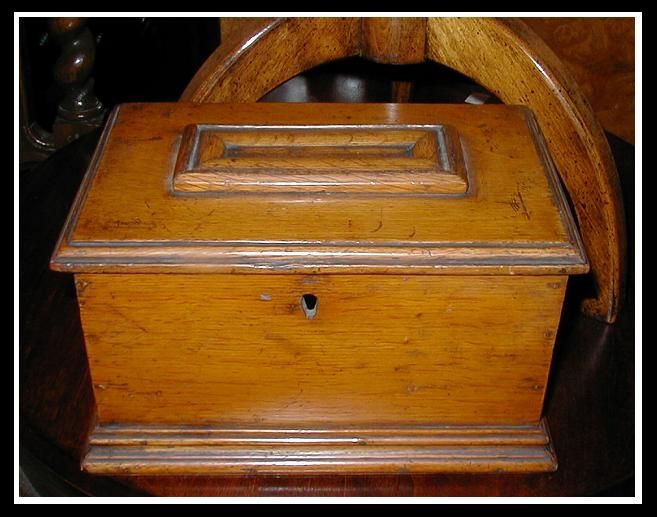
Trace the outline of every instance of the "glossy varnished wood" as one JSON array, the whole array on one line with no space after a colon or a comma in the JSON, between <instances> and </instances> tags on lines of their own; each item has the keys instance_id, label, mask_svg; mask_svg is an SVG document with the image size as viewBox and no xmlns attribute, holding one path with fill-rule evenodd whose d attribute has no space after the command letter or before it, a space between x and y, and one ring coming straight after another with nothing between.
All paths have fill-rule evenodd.
<instances>
[{"instance_id":1,"label":"glossy varnished wood","mask_svg":"<svg viewBox=\"0 0 657 517\"><path fill-rule=\"evenodd\" d=\"M95 62L96 44L93 34L86 26L88 18L59 18L49 18L49 34L61 45L61 53L54 67L54 79L64 94L57 107L57 115L53 128L53 137L55 146L60 147L88 132L102 125L106 111L102 104L94 94L94 80L90 76Z\"/></svg>"},{"instance_id":2,"label":"glossy varnished wood","mask_svg":"<svg viewBox=\"0 0 657 517\"><path fill-rule=\"evenodd\" d=\"M603 133L586 99L559 60L538 36L520 21L488 18L430 18L426 25L426 57L462 72L492 91L506 103L526 104L535 111L560 174L574 203L591 263L596 295L584 304L585 311L611 323L615 319L621 298L624 273L625 240L621 195L614 163ZM328 19L269 19L256 21L252 31L245 29L232 33L236 40L220 47L199 71L183 94L182 100L201 102L246 102L258 100L276 85L301 72L305 66L342 57L367 54L374 41L385 39L385 35L409 22L413 42L420 22L365 21L355 18L339 21ZM399 41L400 52L406 53L404 40L392 37L389 42ZM263 62L278 63L260 75ZM310 46L307 37L311 31L314 35ZM380 55L391 55L388 47Z\"/></svg>"},{"instance_id":3,"label":"glossy varnished wood","mask_svg":"<svg viewBox=\"0 0 657 517\"><path fill-rule=\"evenodd\" d=\"M548 435L539 420L566 281L565 277L456 277L217 275L78 275L77 287L100 425L91 438L92 447L83 464L91 471L102 473L319 472L527 471L553 470L556 465ZM317 297L317 312L308 319L300 301L305 292Z\"/></svg>"},{"instance_id":4,"label":"glossy varnished wood","mask_svg":"<svg viewBox=\"0 0 657 517\"><path fill-rule=\"evenodd\" d=\"M426 29L427 18L384 18L368 17L362 19L362 55L376 62L392 64L401 64L418 63L424 61L425 57Z\"/></svg>"},{"instance_id":5,"label":"glossy varnished wood","mask_svg":"<svg viewBox=\"0 0 657 517\"><path fill-rule=\"evenodd\" d=\"M96 473L194 473L258 471L335 472L550 470L556 466L546 428L539 423L568 274L586 271L588 263L533 115L524 108L504 106L376 105L305 105L243 104L180 104L126 105L114 111L53 257L53 268L74 272L97 407L98 435L106 425L139 426L131 441L151 429L156 438L126 445L121 438L93 442L84 464ZM437 174L461 181L461 190L408 192L410 187L421 187L427 161ZM269 190L231 191L239 176L273 178ZM309 185L318 177L332 180L322 191L291 192L287 183ZM345 193L340 182L370 174L365 190ZM407 188L380 190L385 173L400 178ZM270 432L271 450L253 444L252 432ZM181 192L182 177L192 175L198 188ZM478 433L483 425L498 437L484 444ZM191 433L170 434L166 426L191 426ZM325 439L297 438L300 431L323 434ZM425 427L435 430L430 440L415 438ZM197 434L206 425L212 437L209 443ZM538 441L526 437L527 426L541 434ZM233 429L239 443L222 429ZM351 429L351 440L339 433Z\"/></svg>"},{"instance_id":6,"label":"glossy varnished wood","mask_svg":"<svg viewBox=\"0 0 657 517\"><path fill-rule=\"evenodd\" d=\"M183 132L173 178L173 190L180 192L239 192L261 194L284 192L345 193L466 193L468 186L458 131L448 126L421 127L405 126L255 126L190 125Z\"/></svg>"},{"instance_id":7,"label":"glossy varnished wood","mask_svg":"<svg viewBox=\"0 0 657 517\"><path fill-rule=\"evenodd\" d=\"M592 18L534 17L523 19L551 48L571 73L592 107L596 116L605 129L633 144L635 135L635 20L631 18Z\"/></svg>"},{"instance_id":8,"label":"glossy varnished wood","mask_svg":"<svg viewBox=\"0 0 657 517\"><path fill-rule=\"evenodd\" d=\"M271 275L78 275L77 287L100 423L207 424L218 422L291 428L333 425L524 424L538 424L566 280L558 277L436 277L413 276ZM318 297L317 316L308 320L299 301L306 292Z\"/></svg>"},{"instance_id":9,"label":"glossy varnished wood","mask_svg":"<svg viewBox=\"0 0 657 517\"><path fill-rule=\"evenodd\" d=\"M48 259L95 143L89 136L57 153L37 170L21 175L21 275L20 392L21 444L48 466L44 470L87 494L96 495L131 495L143 493L173 496L312 496L398 496L593 495L631 476L634 467L633 412L634 317L631 304L626 305L616 325L608 326L577 314L573 309L578 299L578 291L569 290L571 305L560 333L547 402L547 413L559 462L559 471L544 474L424 475L416 474L295 476L291 475L171 476L145 476L125 478L89 475L79 470L79 457L86 447L86 430L91 425L94 406L71 277L47 270ZM621 170L632 176L632 164ZM45 489L43 495L62 495Z\"/></svg>"},{"instance_id":10,"label":"glossy varnished wood","mask_svg":"<svg viewBox=\"0 0 657 517\"><path fill-rule=\"evenodd\" d=\"M361 37L361 18L315 18L312 24L307 23L308 18L277 19L273 18L256 19L248 25L233 32L207 60L185 90L182 98L194 102L253 102L275 87L291 77L307 69L325 62L360 53ZM252 52L254 46L259 48L263 43L274 53ZM302 44L304 51L299 52L295 44Z\"/></svg>"},{"instance_id":11,"label":"glossy varnished wood","mask_svg":"<svg viewBox=\"0 0 657 517\"><path fill-rule=\"evenodd\" d=\"M532 17L520 19L544 40L570 72L593 109L595 115L606 130L634 145L634 118L635 18L579 17ZM220 19L222 41L233 41L236 34L242 34L244 41L248 39L256 27L267 21L266 18L229 17ZM393 80L393 102L409 102L409 93L414 86L411 82ZM378 18L393 27L398 27L409 18ZM373 18L364 18L363 23L372 22ZM426 32L421 45L426 45ZM363 91L354 89L351 94ZM402 47L407 42L397 42Z\"/></svg>"},{"instance_id":12,"label":"glossy varnished wood","mask_svg":"<svg viewBox=\"0 0 657 517\"><path fill-rule=\"evenodd\" d=\"M466 467L469 472L500 472L551 471L556 468L555 456L544 424L513 426L435 426L416 429L389 427L338 429L268 429L169 427L99 426L90 437L90 449L83 463L85 469L93 473L144 475L152 474L265 473L335 473L462 472Z\"/></svg>"},{"instance_id":13,"label":"glossy varnished wood","mask_svg":"<svg viewBox=\"0 0 657 517\"><path fill-rule=\"evenodd\" d=\"M566 274L586 271L587 265L549 158L531 114L524 109L505 106L250 104L178 104L124 105L112 119L53 259L53 267L68 271L107 272L111 271L266 272L270 270L290 273L299 271L364 273L376 269L378 273L469 274L529 273L534 274ZM453 127L460 143L469 189L462 193L408 195L392 192L384 196L341 193L256 193L236 195L200 195L193 193L173 195L172 177L180 155L187 156L186 127L202 120L223 125L244 125L417 126L438 124Z\"/></svg>"},{"instance_id":14,"label":"glossy varnished wood","mask_svg":"<svg viewBox=\"0 0 657 517\"><path fill-rule=\"evenodd\" d=\"M430 19L428 24L427 57L447 65L473 78L508 103L525 104L533 109L544 133L552 156L573 201L596 283L597 297L586 302L585 310L611 323L615 319L622 294L621 289L624 276L625 246L622 199L618 177L610 150L603 132L588 103L563 65L542 40L518 19L501 21L485 18L471 18L455 19Z\"/></svg>"}]
</instances>

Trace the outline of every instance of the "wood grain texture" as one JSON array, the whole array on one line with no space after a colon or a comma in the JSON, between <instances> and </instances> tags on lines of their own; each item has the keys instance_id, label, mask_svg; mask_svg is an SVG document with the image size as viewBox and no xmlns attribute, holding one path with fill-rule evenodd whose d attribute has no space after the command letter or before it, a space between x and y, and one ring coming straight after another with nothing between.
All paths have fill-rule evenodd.
<instances>
[{"instance_id":1,"label":"wood grain texture","mask_svg":"<svg viewBox=\"0 0 657 517\"><path fill-rule=\"evenodd\" d=\"M542 471L556 467L544 428L537 437L499 435L504 427L529 425L538 430L568 274L587 269L586 259L533 115L522 107L496 106L303 105L292 111L288 105L238 104L199 104L125 105L114 113L55 252L53 266L75 271L77 292L100 425L152 426L157 436L138 446L140 430L126 444L121 436L93 443L88 466L96 472L144 474L279 471L317 472ZM438 156L439 133L429 142L426 132L451 125L458 134L469 187L466 192L417 195L343 195L339 192L222 194L215 192L174 193L176 164L205 167L241 156L276 175L283 160L325 160L322 164L351 159L346 145L355 144L371 154L387 144L386 161L411 145L419 160ZM335 217L362 217L365 227L347 229L352 241L341 240L345 227L326 226ZM211 438L170 435L170 426L208 427ZM270 432L270 447L255 445L249 433ZM461 425L461 437L445 436L444 425ZM493 427L494 443L476 433L480 426ZM305 430L325 437L296 440L293 433ZM317 171L306 166L296 179L303 182ZM255 222L247 212L270 204ZM221 433L233 428L241 444ZM436 437L423 432L425 426L437 427ZM350 442L340 430L355 431ZM392 213L384 222L383 209Z\"/></svg>"},{"instance_id":2,"label":"wood grain texture","mask_svg":"<svg viewBox=\"0 0 657 517\"><path fill-rule=\"evenodd\" d=\"M78 275L77 288L100 422L209 424L219 422L272 426L324 425L465 423L494 424L538 423L543 397L565 286L564 277L463 277L300 275L107 275ZM307 320L300 306L301 295L312 292L319 300L316 318Z\"/></svg>"},{"instance_id":3,"label":"wood grain texture","mask_svg":"<svg viewBox=\"0 0 657 517\"><path fill-rule=\"evenodd\" d=\"M48 271L48 260L97 140L87 135L55 154L35 170L20 174L20 283L20 330L20 446L43 462L48 472L89 495L242 496L567 496L596 495L618 485L634 473L634 354L635 348L632 291L617 323L608 326L576 312L581 293L576 282L569 284L567 309L559 332L546 401L546 413L560 468L555 472L532 474L416 474L404 473L385 475L366 474L300 475L253 474L233 475L97 476L80 470L79 461L87 446L87 429L94 425L95 408L71 275ZM621 177L631 182L634 172L632 161L634 149L617 139L612 142ZM625 202L634 214L631 197ZM21 450L21 466L25 459Z\"/></svg>"},{"instance_id":4,"label":"wood grain texture","mask_svg":"<svg viewBox=\"0 0 657 517\"><path fill-rule=\"evenodd\" d=\"M521 19L544 40L570 72L593 109L596 116L605 129L633 144L635 135L635 20L631 18L549 18L538 17Z\"/></svg>"},{"instance_id":5,"label":"wood grain texture","mask_svg":"<svg viewBox=\"0 0 657 517\"><path fill-rule=\"evenodd\" d=\"M82 466L89 472L104 474L148 475L155 473L173 475L187 474L266 473L349 473L472 472L538 472L556 470L556 461L545 423L537 425L511 426L439 426L417 429L392 428L384 429L283 430L216 429L184 427L99 426L91 436L89 451Z\"/></svg>"},{"instance_id":6,"label":"wood grain texture","mask_svg":"<svg viewBox=\"0 0 657 517\"><path fill-rule=\"evenodd\" d=\"M235 41L235 38L241 38L245 35L251 35L255 27L272 20L271 18L261 17L234 17L223 17L219 19L219 23L221 39L222 44L231 41Z\"/></svg>"},{"instance_id":7,"label":"wood grain texture","mask_svg":"<svg viewBox=\"0 0 657 517\"><path fill-rule=\"evenodd\" d=\"M238 192L267 194L279 192L380 193L466 193L468 186L459 137L455 129L443 126L428 127L398 126L244 126L194 125L184 130L173 178L173 189L180 192Z\"/></svg>"},{"instance_id":8,"label":"wood grain texture","mask_svg":"<svg viewBox=\"0 0 657 517\"><path fill-rule=\"evenodd\" d=\"M121 429L92 435L90 456L84 462L93 472L142 474L264 471L328 472L469 471L538 471L555 469L555 462L545 432L538 429L552 353L566 282L566 277L424 277L310 275L306 276L199 275L78 275L76 282L100 425L121 422L138 425L132 436ZM317 315L308 320L299 303L304 292L317 296ZM171 424L204 426L190 430L171 428ZM462 424L454 428L425 428L439 424Z\"/></svg>"},{"instance_id":9,"label":"wood grain texture","mask_svg":"<svg viewBox=\"0 0 657 517\"><path fill-rule=\"evenodd\" d=\"M53 258L53 267L68 271L174 271L218 272L247 271L314 272L460 274L566 274L586 271L587 264L563 195L531 115L522 108L503 106L248 104L225 105L176 103L157 105L125 105L112 118ZM450 125L459 133L469 187L466 194L370 195L291 193L256 195L172 195L171 179L179 151L184 157L191 145L184 128L202 120L225 125L289 124L294 125Z\"/></svg>"},{"instance_id":10,"label":"wood grain texture","mask_svg":"<svg viewBox=\"0 0 657 517\"><path fill-rule=\"evenodd\" d=\"M574 81L559 60L541 39L520 21L482 18L432 18L428 24L427 57L447 65L469 76L490 90L507 103L525 104L533 110L544 133L549 149L574 204L597 289L597 297L587 301L584 307L589 313L610 322L614 321L618 311L625 265L624 215L618 175L605 136L588 103Z\"/></svg>"},{"instance_id":11,"label":"wood grain texture","mask_svg":"<svg viewBox=\"0 0 657 517\"><path fill-rule=\"evenodd\" d=\"M419 63L425 60L426 28L427 18L388 18L366 17L362 19L362 56L377 62L391 64L404 64Z\"/></svg>"},{"instance_id":12,"label":"wood grain texture","mask_svg":"<svg viewBox=\"0 0 657 517\"><path fill-rule=\"evenodd\" d=\"M542 38L568 69L591 105L596 116L605 129L629 142L634 144L635 66L635 22L633 18L575 17L532 17L520 19ZM232 33L239 33L245 36L245 40L252 35L254 26L265 21L265 18L230 17L221 19L222 40L235 37ZM410 82L393 81L393 102L409 102L409 92L412 86ZM388 18L392 23L400 19Z\"/></svg>"},{"instance_id":13,"label":"wood grain texture","mask_svg":"<svg viewBox=\"0 0 657 517\"><path fill-rule=\"evenodd\" d=\"M585 301L584 310L608 322L614 322L622 295L625 253L624 217L617 174L604 134L583 94L559 60L541 39L520 21L485 18L429 18L427 25L426 57L451 67L476 80L507 103L528 105L537 115L560 174L574 203L591 263L596 297ZM314 31L314 40L332 42L339 29L322 19L280 19L267 25L267 36L253 32L248 45L220 47L193 79L180 99L198 102L256 101L276 85L298 74L300 61L319 56L307 44L306 32ZM363 53L363 48L356 40L361 28L354 17L352 31L342 40L352 44L334 45L329 60ZM268 61L277 63L275 81L266 73L261 80L258 73L262 64ZM239 58L239 66L230 67Z\"/></svg>"}]
</instances>

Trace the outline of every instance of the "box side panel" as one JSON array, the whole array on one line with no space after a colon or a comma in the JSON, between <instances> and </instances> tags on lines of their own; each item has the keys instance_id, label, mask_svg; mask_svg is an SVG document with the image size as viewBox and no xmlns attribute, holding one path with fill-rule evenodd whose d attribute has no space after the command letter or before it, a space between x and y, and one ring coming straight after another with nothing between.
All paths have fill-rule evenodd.
<instances>
[{"instance_id":1,"label":"box side panel","mask_svg":"<svg viewBox=\"0 0 657 517\"><path fill-rule=\"evenodd\" d=\"M132 423L251 426L256 427L369 425L492 424L538 423L566 284L567 276L518 277L463 277L300 275L100 275L78 275L78 293L100 423ZM301 302L304 293L316 296L316 308L311 318Z\"/></svg>"}]
</instances>

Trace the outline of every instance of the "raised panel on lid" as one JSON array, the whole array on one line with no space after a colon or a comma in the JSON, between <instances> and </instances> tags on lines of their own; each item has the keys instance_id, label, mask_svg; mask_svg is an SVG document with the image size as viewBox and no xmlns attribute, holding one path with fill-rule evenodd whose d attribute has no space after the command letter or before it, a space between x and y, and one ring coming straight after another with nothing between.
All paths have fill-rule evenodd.
<instances>
[{"instance_id":1,"label":"raised panel on lid","mask_svg":"<svg viewBox=\"0 0 657 517\"><path fill-rule=\"evenodd\" d=\"M122 105L110 122L53 259L53 267L65 271L218 272L306 271L447 274L565 274L587 271L586 260L557 177L533 116L525 108L512 106L396 105L183 104Z\"/></svg>"},{"instance_id":2,"label":"raised panel on lid","mask_svg":"<svg viewBox=\"0 0 657 517\"><path fill-rule=\"evenodd\" d=\"M213 125L190 125L185 128L174 175L174 190L180 192L245 192L267 194L286 192L345 192L362 194L373 193L465 193L467 186L458 134L453 128L440 126L254 126L250 127Z\"/></svg>"}]
</instances>

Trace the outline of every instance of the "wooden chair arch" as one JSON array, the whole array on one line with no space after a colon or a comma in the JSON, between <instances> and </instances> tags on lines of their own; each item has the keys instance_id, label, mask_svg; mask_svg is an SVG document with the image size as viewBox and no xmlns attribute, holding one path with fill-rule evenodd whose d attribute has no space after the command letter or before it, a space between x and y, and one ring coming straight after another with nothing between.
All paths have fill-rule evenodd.
<instances>
[{"instance_id":1,"label":"wooden chair arch","mask_svg":"<svg viewBox=\"0 0 657 517\"><path fill-rule=\"evenodd\" d=\"M255 102L275 87L305 70L326 62L350 56L363 56L378 62L392 64L407 64L433 60L465 74L495 94L505 103L528 105L536 115L559 173L573 201L596 287L596 296L584 301L585 312L608 322L614 322L619 309L625 257L625 226L618 174L604 133L588 103L557 57L531 29L519 20L483 18L279 18L275 19L252 19L244 30L231 34L198 71L182 95L181 100L197 102Z\"/></svg>"}]
</instances>

